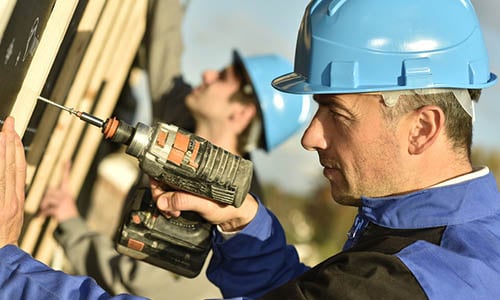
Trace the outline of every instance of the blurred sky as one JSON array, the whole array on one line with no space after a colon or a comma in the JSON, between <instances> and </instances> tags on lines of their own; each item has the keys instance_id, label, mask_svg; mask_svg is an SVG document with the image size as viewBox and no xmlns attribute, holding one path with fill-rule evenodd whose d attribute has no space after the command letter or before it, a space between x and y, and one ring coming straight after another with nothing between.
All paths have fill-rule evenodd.
<instances>
[{"instance_id":1,"label":"blurred sky","mask_svg":"<svg viewBox=\"0 0 500 300\"><path fill-rule=\"evenodd\" d=\"M187 81L194 85L199 84L201 72L207 68L218 69L229 63L231 58L230 49L237 48L245 55L268 53L278 53L293 61L294 57L296 37L301 19L308 0L188 0L183 30L185 48L182 62L184 75ZM316 185L317 181L324 181L316 154L305 150L300 145L300 139L303 129L298 134L269 154L257 150L253 155L258 174L262 181L271 181L291 192L306 194ZM474 134L474 145L489 149L500 149L500 83L492 88L484 90L480 101L476 107L476 118ZM491 69L496 75L500 74L500 19L496 16L500 8L500 0L472 0L481 23L489 53Z\"/></svg>"}]
</instances>

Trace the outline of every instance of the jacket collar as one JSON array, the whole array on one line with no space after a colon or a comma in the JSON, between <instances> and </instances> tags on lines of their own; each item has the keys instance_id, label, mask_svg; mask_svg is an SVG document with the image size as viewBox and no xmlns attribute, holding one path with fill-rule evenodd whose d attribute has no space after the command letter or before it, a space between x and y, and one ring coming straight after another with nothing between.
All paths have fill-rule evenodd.
<instances>
[{"instance_id":1,"label":"jacket collar","mask_svg":"<svg viewBox=\"0 0 500 300\"><path fill-rule=\"evenodd\" d=\"M494 177L486 167L470 174L462 176L427 189L403 195L379 198L372 198L362 197L362 205L360 209L360 214L371 222L384 227L406 229L426 228L458 224L468 222L500 212L500 194Z\"/></svg>"}]
</instances>

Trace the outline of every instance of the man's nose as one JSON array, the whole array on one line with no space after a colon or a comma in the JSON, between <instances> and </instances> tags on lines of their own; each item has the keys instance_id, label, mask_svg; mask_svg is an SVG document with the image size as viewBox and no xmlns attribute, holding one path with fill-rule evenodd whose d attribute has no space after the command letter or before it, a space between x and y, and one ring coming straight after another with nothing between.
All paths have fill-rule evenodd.
<instances>
[{"instance_id":1,"label":"man's nose","mask_svg":"<svg viewBox=\"0 0 500 300\"><path fill-rule=\"evenodd\" d=\"M208 85L215 81L218 77L218 72L214 70L207 70L202 73L202 78L203 84Z\"/></svg>"},{"instance_id":2,"label":"man's nose","mask_svg":"<svg viewBox=\"0 0 500 300\"><path fill-rule=\"evenodd\" d=\"M325 137L325 131L323 125L319 119L315 116L311 121L304 133L301 140L301 143L304 149L311 151L323 150L327 148L327 143Z\"/></svg>"}]
</instances>

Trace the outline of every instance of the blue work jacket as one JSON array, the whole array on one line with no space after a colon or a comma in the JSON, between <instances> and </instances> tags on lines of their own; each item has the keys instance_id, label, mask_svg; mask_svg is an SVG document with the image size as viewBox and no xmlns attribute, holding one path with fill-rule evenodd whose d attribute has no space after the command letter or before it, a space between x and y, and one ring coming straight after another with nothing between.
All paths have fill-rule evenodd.
<instances>
[{"instance_id":1,"label":"blue work jacket","mask_svg":"<svg viewBox=\"0 0 500 300\"><path fill-rule=\"evenodd\" d=\"M214 243L214 254L207 272L209 279L220 287L225 298L303 299L500 299L500 194L494 178L486 167L477 171L431 188L403 195L383 198L362 198L362 204L343 251L333 256L311 269L300 263L295 249L287 244L281 226L272 213L261 206L254 220L237 235L227 240L217 233Z\"/></svg>"},{"instance_id":2,"label":"blue work jacket","mask_svg":"<svg viewBox=\"0 0 500 300\"><path fill-rule=\"evenodd\" d=\"M214 255L207 271L210 280L220 287L225 298L302 299L359 299L363 298L390 299L498 299L500 295L500 201L500 195L495 180L486 169L468 175L461 181L456 179L448 184L400 196L381 198L364 198L344 250L311 269L300 263L295 248L286 244L285 236L280 224L270 211L260 206L257 215L249 225L234 237L226 240L218 233L214 236ZM0 248L0 296L6 299L144 299L128 295L110 296L89 277L68 275L62 272L56 271L37 261L17 247L10 245Z\"/></svg>"}]
</instances>

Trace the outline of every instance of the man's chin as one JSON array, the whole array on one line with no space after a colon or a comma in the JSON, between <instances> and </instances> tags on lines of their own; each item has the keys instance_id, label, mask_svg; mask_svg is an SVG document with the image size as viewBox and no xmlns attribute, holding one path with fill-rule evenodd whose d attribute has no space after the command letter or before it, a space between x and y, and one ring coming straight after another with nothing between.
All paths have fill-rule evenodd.
<instances>
[{"instance_id":1,"label":"man's chin","mask_svg":"<svg viewBox=\"0 0 500 300\"><path fill-rule=\"evenodd\" d=\"M196 101L194 96L192 92L185 97L185 104L188 109L192 110L192 109L194 106Z\"/></svg>"},{"instance_id":2,"label":"man's chin","mask_svg":"<svg viewBox=\"0 0 500 300\"><path fill-rule=\"evenodd\" d=\"M343 193L341 193L335 192L333 185L331 188L332 188L331 195L333 200L337 203L341 205L349 206L353 206L357 207L361 205L361 201L360 197L354 197L354 196Z\"/></svg>"}]
</instances>

